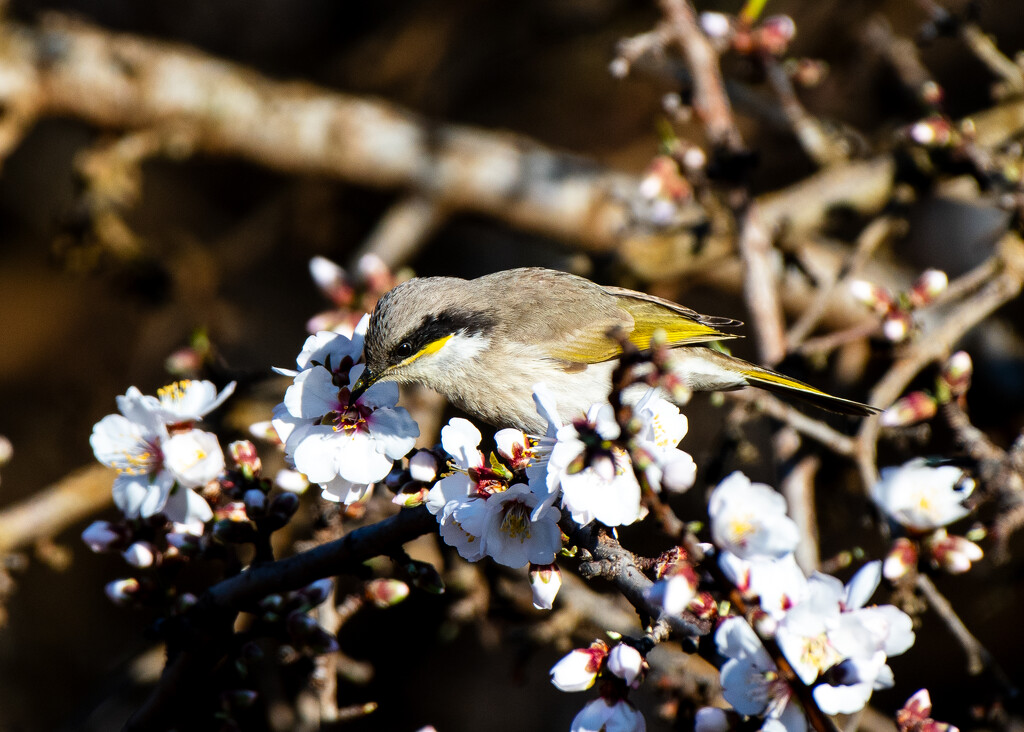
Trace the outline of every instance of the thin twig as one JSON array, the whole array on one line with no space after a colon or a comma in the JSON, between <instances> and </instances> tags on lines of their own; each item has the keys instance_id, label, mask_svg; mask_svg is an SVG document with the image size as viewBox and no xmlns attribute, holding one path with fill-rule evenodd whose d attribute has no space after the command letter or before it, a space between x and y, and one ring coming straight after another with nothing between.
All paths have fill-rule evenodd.
<instances>
[{"instance_id":1,"label":"thin twig","mask_svg":"<svg viewBox=\"0 0 1024 732\"><path fill-rule=\"evenodd\" d=\"M943 621L956 638L967 654L967 670L970 675L977 675L989 668L993 676L1011 696L1015 696L1018 691L990 653L970 631L959 617L949 601L936 587L926 574L917 574L916 585L926 599L930 606Z\"/></svg>"},{"instance_id":2,"label":"thin twig","mask_svg":"<svg viewBox=\"0 0 1024 732\"><path fill-rule=\"evenodd\" d=\"M787 500L790 516L798 526L800 534L800 540L794 553L797 563L805 574L809 575L818 569L820 561L814 486L815 476L821 464L820 457L813 455L808 455L798 462L782 482L781 491Z\"/></svg>"},{"instance_id":3,"label":"thin twig","mask_svg":"<svg viewBox=\"0 0 1024 732\"><path fill-rule=\"evenodd\" d=\"M699 119L704 123L709 139L714 147L723 147L736 153L744 149L743 139L733 117L730 101L727 96L718 62L718 55L699 26L696 14L688 0L660 0L659 4L669 26L674 32L678 43L688 62L694 81L693 107Z\"/></svg>"},{"instance_id":4,"label":"thin twig","mask_svg":"<svg viewBox=\"0 0 1024 732\"><path fill-rule=\"evenodd\" d=\"M766 55L763 60L767 80L779 101L781 107L797 139L806 153L817 165L824 167L848 160L847 151L834 135L830 134L822 123L815 117L809 114L799 100L789 75L780 61L775 57Z\"/></svg>"},{"instance_id":5,"label":"thin twig","mask_svg":"<svg viewBox=\"0 0 1024 732\"><path fill-rule=\"evenodd\" d=\"M728 398L750 404L753 408L770 416L791 427L801 434L818 442L837 454L846 457L854 457L858 450L856 440L835 430L819 420L810 417L772 395L758 390L742 390L725 393Z\"/></svg>"},{"instance_id":6,"label":"thin twig","mask_svg":"<svg viewBox=\"0 0 1024 732\"><path fill-rule=\"evenodd\" d=\"M789 330L787 337L787 347L791 351L801 346L818 325L835 291L851 278L856 277L875 252L892 234L896 222L892 217L882 216L871 221L859 235L848 261L832 280L826 283L819 283L815 296L811 304Z\"/></svg>"}]
</instances>

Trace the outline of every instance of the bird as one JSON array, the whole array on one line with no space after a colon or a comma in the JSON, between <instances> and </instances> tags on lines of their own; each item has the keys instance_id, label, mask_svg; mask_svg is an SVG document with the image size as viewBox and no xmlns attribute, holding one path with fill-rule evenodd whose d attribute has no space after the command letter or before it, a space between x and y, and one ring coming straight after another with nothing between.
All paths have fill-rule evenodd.
<instances>
[{"instance_id":1,"label":"bird","mask_svg":"<svg viewBox=\"0 0 1024 732\"><path fill-rule=\"evenodd\" d=\"M537 411L533 393L541 382L555 401L558 414L567 421L584 415L592 404L607 401L611 390L611 378L623 349L616 331L641 351L649 348L659 330L672 351L673 372L695 391L721 391L753 386L793 396L827 410L850 415L868 416L880 411L868 405L833 396L800 381L708 347L719 341L739 337L719 330L743 325L733 318L703 315L682 305L646 293L601 284L570 273L538 267L504 270L469 280L453 277L419 277L400 284L380 297L369 319L364 340L364 370L350 391L354 400L376 382L418 383L437 391L460 410L493 426L518 428L530 434L543 435L549 423Z\"/></svg>"}]
</instances>

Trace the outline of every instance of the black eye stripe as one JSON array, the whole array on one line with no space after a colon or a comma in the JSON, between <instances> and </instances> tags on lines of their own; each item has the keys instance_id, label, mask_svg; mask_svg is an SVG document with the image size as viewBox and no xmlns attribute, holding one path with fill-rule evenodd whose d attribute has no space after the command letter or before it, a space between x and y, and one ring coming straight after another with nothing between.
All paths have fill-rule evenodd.
<instances>
[{"instance_id":1,"label":"black eye stripe","mask_svg":"<svg viewBox=\"0 0 1024 732\"><path fill-rule=\"evenodd\" d=\"M494 328L496 320L487 313L475 311L456 313L452 311L444 311L438 314L425 317L419 325L401 340L392 353L392 363L398 363L421 350L431 343L445 336L460 333L475 335L488 333Z\"/></svg>"}]
</instances>

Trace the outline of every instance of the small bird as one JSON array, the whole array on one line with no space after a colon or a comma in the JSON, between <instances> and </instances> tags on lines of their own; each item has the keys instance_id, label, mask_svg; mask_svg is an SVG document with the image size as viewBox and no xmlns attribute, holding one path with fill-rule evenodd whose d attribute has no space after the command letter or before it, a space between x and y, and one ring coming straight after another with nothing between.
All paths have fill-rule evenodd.
<instances>
[{"instance_id":1,"label":"small bird","mask_svg":"<svg viewBox=\"0 0 1024 732\"><path fill-rule=\"evenodd\" d=\"M364 342L365 371L352 389L356 397L375 382L419 383L436 390L461 410L492 425L517 427L533 434L543 434L548 423L538 414L533 397L534 385L543 382L555 400L559 414L568 420L583 414L594 403L607 400L611 390L611 377L623 348L611 334L617 328L640 350L649 348L656 331L663 331L675 358L673 370L692 390L732 390L751 385L797 397L830 411L865 416L879 411L867 405L833 396L804 383L705 346L709 343L737 337L718 330L743 324L730 318L702 315L686 307L658 297L618 287L603 286L576 275L543 268L517 268L469 280L450 277L412 278L381 296L371 316Z\"/></svg>"}]
</instances>

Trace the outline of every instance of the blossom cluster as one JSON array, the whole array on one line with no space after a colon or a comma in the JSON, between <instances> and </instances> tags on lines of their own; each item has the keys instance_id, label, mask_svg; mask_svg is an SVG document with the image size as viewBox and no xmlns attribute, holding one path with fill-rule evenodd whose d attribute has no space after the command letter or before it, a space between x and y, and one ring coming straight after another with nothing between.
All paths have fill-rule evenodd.
<instances>
[{"instance_id":1,"label":"blossom cluster","mask_svg":"<svg viewBox=\"0 0 1024 732\"><path fill-rule=\"evenodd\" d=\"M514 429L504 429L495 434L496 449L488 459L479 447L483 435L466 419L454 418L442 431L442 446L449 471L429 489L425 503L438 520L443 540L471 562L487 556L508 567L552 564L563 543L558 523L564 510L581 526L597 521L607 526L629 525L642 517L641 488L629 451L620 444L620 428L609 405L595 404L583 418L564 424L543 384L534 387L538 412L549 422L545 436L531 436ZM641 426L632 444L633 450L642 454L644 480L653 488L685 489L693 483L696 470L691 457L676 447L687 430L686 418L673 406L650 391L639 400L634 411Z\"/></svg>"},{"instance_id":2,"label":"blossom cluster","mask_svg":"<svg viewBox=\"0 0 1024 732\"><path fill-rule=\"evenodd\" d=\"M149 518L161 513L171 521L202 533L202 525L214 516L209 505L195 490L214 480L224 471L226 462L216 434L197 429L194 425L226 400L234 392L234 381L219 393L210 381L178 381L159 390L157 396L144 395L134 386L116 400L120 414L108 415L94 426L90 442L97 460L118 472L113 485L114 502L128 519Z\"/></svg>"},{"instance_id":3,"label":"blossom cluster","mask_svg":"<svg viewBox=\"0 0 1024 732\"><path fill-rule=\"evenodd\" d=\"M761 608L769 615L758 631L770 634L801 682L812 687L816 705L826 714L853 713L863 708L874 690L891 687L894 679L886 659L905 652L914 642L911 618L893 605L865 607L882 578L882 562L867 563L845 587L837 578L817 572L807 579L797 565L793 553L799 541L797 527L786 514L786 500L767 485L754 483L741 473L732 473L713 492L710 499L711 532L722 571L744 594L760 596ZM797 732L806 730L806 720L789 687L758 635L743 617L729 617L722 621L714 635L718 651L726 660L721 671L724 698L741 714L766 717L766 726Z\"/></svg>"}]
</instances>

